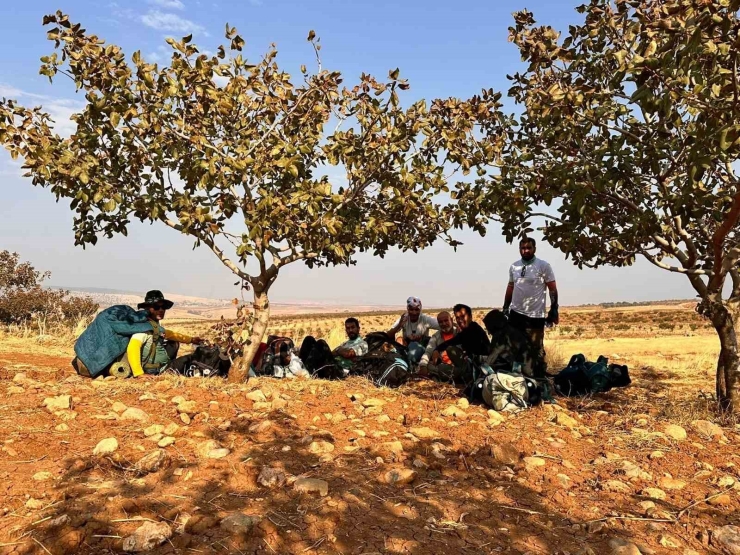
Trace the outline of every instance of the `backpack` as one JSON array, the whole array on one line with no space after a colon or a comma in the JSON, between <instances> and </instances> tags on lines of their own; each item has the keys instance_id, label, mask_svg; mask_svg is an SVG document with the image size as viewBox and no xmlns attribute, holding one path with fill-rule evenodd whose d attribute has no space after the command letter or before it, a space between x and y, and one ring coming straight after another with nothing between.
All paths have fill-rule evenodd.
<instances>
[{"instance_id":1,"label":"backpack","mask_svg":"<svg viewBox=\"0 0 740 555\"><path fill-rule=\"evenodd\" d=\"M294 343L291 338L271 335L267 337L266 348L262 355L261 363L256 370L256 375L267 375L272 376L275 358L279 356L281 345L286 344L288 345L288 350L295 352L296 351Z\"/></svg>"},{"instance_id":2,"label":"backpack","mask_svg":"<svg viewBox=\"0 0 740 555\"><path fill-rule=\"evenodd\" d=\"M188 377L226 377L230 369L232 363L228 356L217 346L198 346L192 354L179 357L172 361L168 368L173 370L182 375Z\"/></svg>"},{"instance_id":3,"label":"backpack","mask_svg":"<svg viewBox=\"0 0 740 555\"><path fill-rule=\"evenodd\" d=\"M385 332L372 332L365 339L368 344L368 353L355 359L350 374L366 376L371 379L376 386L397 387L406 382L410 376L410 366L406 347L389 338Z\"/></svg>"},{"instance_id":4,"label":"backpack","mask_svg":"<svg viewBox=\"0 0 740 555\"><path fill-rule=\"evenodd\" d=\"M521 409L540 404L543 399L542 387L537 381L517 373L495 372L487 365L482 365L481 370L484 375L475 382L472 387L471 396L474 400L482 400L485 404L498 411L505 411Z\"/></svg>"},{"instance_id":5,"label":"backpack","mask_svg":"<svg viewBox=\"0 0 740 555\"><path fill-rule=\"evenodd\" d=\"M606 392L613 387L625 387L631 383L627 366L608 363L608 358L600 355L596 362L588 362L583 354L572 355L567 367L557 374L553 380L557 391L564 396L578 396Z\"/></svg>"}]
</instances>

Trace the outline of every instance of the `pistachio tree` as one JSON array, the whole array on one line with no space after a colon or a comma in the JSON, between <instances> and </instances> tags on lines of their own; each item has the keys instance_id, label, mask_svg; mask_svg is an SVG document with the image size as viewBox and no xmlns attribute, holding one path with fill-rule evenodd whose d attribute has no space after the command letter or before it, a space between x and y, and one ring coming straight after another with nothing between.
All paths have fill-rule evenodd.
<instances>
[{"instance_id":1,"label":"pistachio tree","mask_svg":"<svg viewBox=\"0 0 740 555\"><path fill-rule=\"evenodd\" d=\"M108 44L59 12L43 19L56 50L42 58L41 73L51 79L70 78L85 99L85 108L73 117L77 130L68 138L59 137L43 108L28 108L5 98L0 104L0 140L14 158L21 157L33 184L48 188L58 198L71 199L76 245L95 244L99 236L125 235L132 220L162 224L194 239L195 245L210 249L254 296L251 330L246 331L244 355L233 376L243 378L270 321L268 292L284 266L299 261L311 267L354 263L358 251L383 256L391 247L416 251L440 238L454 244L448 233L454 208L444 204L448 177L458 169L466 171L483 156L477 130L499 112L499 96L490 91L465 102L453 99L410 103L405 108L399 97L408 86L395 69L382 81L364 73L354 86L344 86L341 74L321 67L320 41L312 31L308 36L315 58L312 71L302 65L299 83L278 67L274 45L261 59L250 61L242 54L244 40L227 24L226 43L213 54L201 53L189 36L167 40L173 51L168 65L151 64L137 51L128 60L119 46Z\"/></svg>"},{"instance_id":2,"label":"pistachio tree","mask_svg":"<svg viewBox=\"0 0 740 555\"><path fill-rule=\"evenodd\" d=\"M740 27L738 0L593 0L578 8L584 21L571 27L564 36L549 26L538 26L531 12L517 12L509 35L528 67L512 76L509 95L521 109L518 126L512 128L500 174L467 187L463 194L469 215L497 215L509 239L531 230L538 217L544 218L544 239L571 257L579 267L629 266L640 256L664 271L684 274L699 298L698 311L712 321L722 346L717 366L717 396L723 408L738 410L740 387L735 316L740 303L740 185L736 166L740 152L740 89L739 85Z\"/></svg>"}]
</instances>

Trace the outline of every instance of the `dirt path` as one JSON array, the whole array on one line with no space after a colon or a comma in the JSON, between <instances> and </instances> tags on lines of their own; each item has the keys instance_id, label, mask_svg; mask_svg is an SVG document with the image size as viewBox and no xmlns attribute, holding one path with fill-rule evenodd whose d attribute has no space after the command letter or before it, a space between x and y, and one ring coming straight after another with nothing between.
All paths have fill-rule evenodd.
<instances>
[{"instance_id":1,"label":"dirt path","mask_svg":"<svg viewBox=\"0 0 740 555\"><path fill-rule=\"evenodd\" d=\"M0 353L0 475L3 479L0 509L0 553L122 553L125 539L145 523L165 523L172 536L153 547L150 553L276 553L280 554L463 553L610 553L614 538L636 543L643 553L720 553L708 543L708 530L740 522L738 490L728 490L739 476L738 429L724 428L722 436L706 437L675 413L669 423L664 406L671 373L652 370L632 370L635 386L586 401L563 400L560 406L545 406L514 415L501 415L461 402L455 388L417 381L397 390L378 390L359 378L343 382L252 380L245 386L170 377L129 380L85 380L71 374L68 357ZM689 434L686 440L673 440L664 434L668 423L683 424ZM306 477L326 481L327 493L299 491ZM118 449L103 456L92 452L104 438L116 438ZM46 409L44 399L69 395L70 408ZM139 461L148 454L160 467L147 473ZM699 404L683 415L701 416ZM697 505L683 514L680 510L698 501Z\"/></svg>"}]
</instances>

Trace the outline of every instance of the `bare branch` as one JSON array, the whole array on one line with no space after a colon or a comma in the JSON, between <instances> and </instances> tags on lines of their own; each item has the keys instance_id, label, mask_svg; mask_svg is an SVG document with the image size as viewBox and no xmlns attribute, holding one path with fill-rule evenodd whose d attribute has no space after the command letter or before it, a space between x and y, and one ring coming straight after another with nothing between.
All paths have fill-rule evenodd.
<instances>
[{"instance_id":1,"label":"bare branch","mask_svg":"<svg viewBox=\"0 0 740 555\"><path fill-rule=\"evenodd\" d=\"M192 235L207 245L225 266L231 270L235 274L242 279L251 282L253 278L239 267L225 255L223 251L216 245L212 238L205 236L204 237L186 232L181 225L165 217L161 220L168 226L179 231L184 234Z\"/></svg>"}]
</instances>

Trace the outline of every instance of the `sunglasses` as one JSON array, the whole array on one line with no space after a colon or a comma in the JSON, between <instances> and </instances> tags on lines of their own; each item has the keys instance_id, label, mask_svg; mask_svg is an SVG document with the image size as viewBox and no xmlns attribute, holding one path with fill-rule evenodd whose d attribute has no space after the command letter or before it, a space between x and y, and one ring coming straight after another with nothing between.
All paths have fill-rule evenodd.
<instances>
[{"instance_id":1,"label":"sunglasses","mask_svg":"<svg viewBox=\"0 0 740 555\"><path fill-rule=\"evenodd\" d=\"M523 266L520 275L520 277L525 277L526 271L527 266Z\"/></svg>"},{"instance_id":2,"label":"sunglasses","mask_svg":"<svg viewBox=\"0 0 740 555\"><path fill-rule=\"evenodd\" d=\"M167 310L167 308L165 304L155 304L151 306L153 309L158 311L161 310Z\"/></svg>"}]
</instances>

